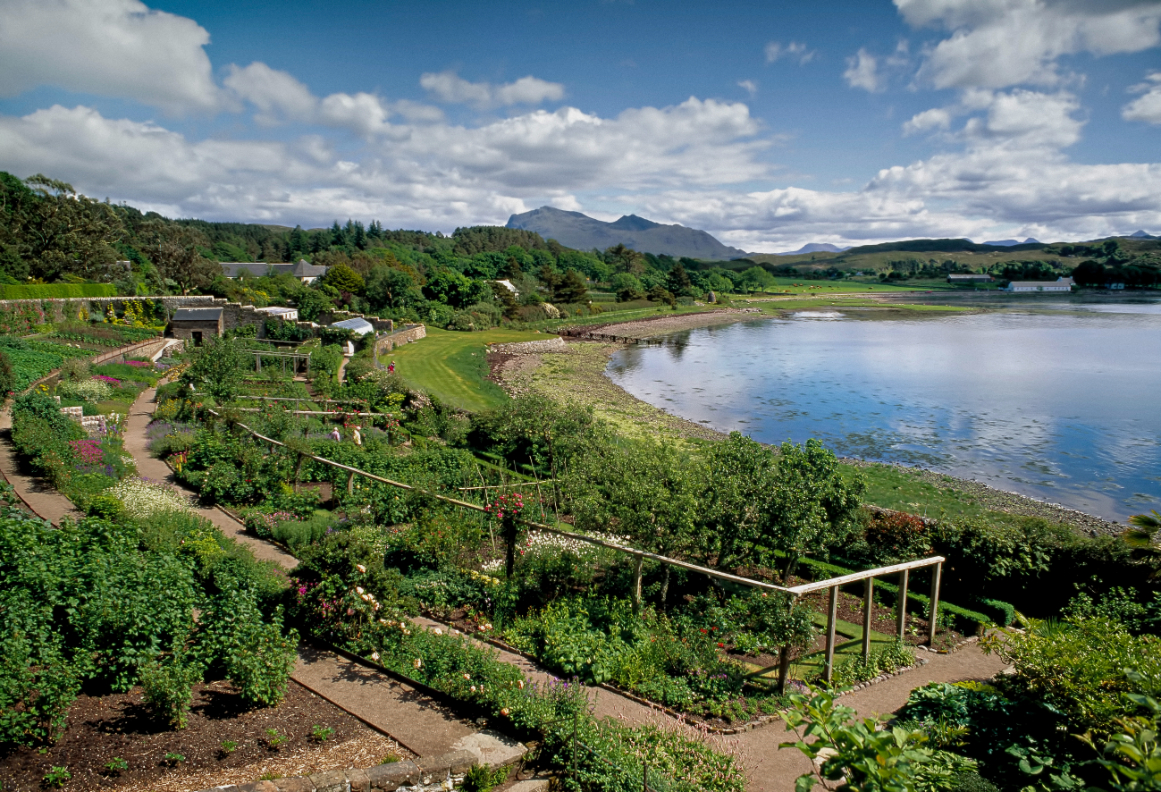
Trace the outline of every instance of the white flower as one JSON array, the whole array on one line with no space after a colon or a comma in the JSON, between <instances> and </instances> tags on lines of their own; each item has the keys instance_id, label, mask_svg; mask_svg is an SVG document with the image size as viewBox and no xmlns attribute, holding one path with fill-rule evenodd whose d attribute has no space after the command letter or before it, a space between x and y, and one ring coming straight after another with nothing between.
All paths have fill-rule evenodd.
<instances>
[{"instance_id":1,"label":"white flower","mask_svg":"<svg viewBox=\"0 0 1161 792\"><path fill-rule=\"evenodd\" d=\"M433 629L433 633L437 635L443 635L443 631L439 628L438 627Z\"/></svg>"},{"instance_id":2,"label":"white flower","mask_svg":"<svg viewBox=\"0 0 1161 792\"><path fill-rule=\"evenodd\" d=\"M129 515L139 518L146 518L162 512L181 512L192 513L189 502L176 491L165 485L136 478L128 478L119 482L108 490L109 494L121 501Z\"/></svg>"},{"instance_id":3,"label":"white flower","mask_svg":"<svg viewBox=\"0 0 1161 792\"><path fill-rule=\"evenodd\" d=\"M389 625L388 621L382 618L380 618L378 623L385 625Z\"/></svg>"},{"instance_id":4,"label":"white flower","mask_svg":"<svg viewBox=\"0 0 1161 792\"><path fill-rule=\"evenodd\" d=\"M356 586L355 591L361 596L365 593L363 588Z\"/></svg>"},{"instance_id":5,"label":"white flower","mask_svg":"<svg viewBox=\"0 0 1161 792\"><path fill-rule=\"evenodd\" d=\"M470 680L470 674L466 673L463 673L462 675L465 680Z\"/></svg>"},{"instance_id":6,"label":"white flower","mask_svg":"<svg viewBox=\"0 0 1161 792\"><path fill-rule=\"evenodd\" d=\"M381 658L378 652L372 652L371 656L372 660L377 661Z\"/></svg>"},{"instance_id":7,"label":"white flower","mask_svg":"<svg viewBox=\"0 0 1161 792\"><path fill-rule=\"evenodd\" d=\"M422 666L422 659L418 658L414 660L413 665L415 669L420 669Z\"/></svg>"},{"instance_id":8,"label":"white flower","mask_svg":"<svg viewBox=\"0 0 1161 792\"><path fill-rule=\"evenodd\" d=\"M364 574L366 573L366 569L364 565L358 564L357 563L356 568L360 573Z\"/></svg>"}]
</instances>

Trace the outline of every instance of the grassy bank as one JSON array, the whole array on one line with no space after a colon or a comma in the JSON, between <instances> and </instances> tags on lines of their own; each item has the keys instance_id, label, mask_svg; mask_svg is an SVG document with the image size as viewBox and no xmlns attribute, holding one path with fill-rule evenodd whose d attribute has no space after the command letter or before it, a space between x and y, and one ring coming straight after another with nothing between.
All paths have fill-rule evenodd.
<instances>
[{"instance_id":1,"label":"grassy bank","mask_svg":"<svg viewBox=\"0 0 1161 792\"><path fill-rule=\"evenodd\" d=\"M471 411L488 409L502 404L507 398L503 390L487 378L486 345L493 343L506 343L545 339L546 335L533 332L499 329L477 332L459 332L428 328L426 338L416 343L406 345L383 357L382 361L395 360L396 370L409 384L434 396L448 404Z\"/></svg>"}]
</instances>

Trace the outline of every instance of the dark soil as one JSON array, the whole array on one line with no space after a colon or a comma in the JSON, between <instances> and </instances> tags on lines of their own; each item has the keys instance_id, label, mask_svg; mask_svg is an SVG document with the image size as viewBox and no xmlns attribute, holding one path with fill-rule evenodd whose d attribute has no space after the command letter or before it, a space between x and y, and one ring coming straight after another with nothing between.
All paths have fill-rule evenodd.
<instances>
[{"instance_id":1,"label":"dark soil","mask_svg":"<svg viewBox=\"0 0 1161 792\"><path fill-rule=\"evenodd\" d=\"M140 687L125 695L79 696L69 712L67 730L55 744L40 749L23 747L0 756L0 788L7 792L27 792L44 788L43 776L54 766L67 768L71 776L64 790L96 790L157 784L208 770L222 772L308 749L320 750L364 735L371 730L360 721L291 680L284 701L275 708L248 709L235 689L225 681L196 686L187 728L177 731L155 718L144 705ZM315 724L335 730L325 743L319 744L310 738ZM113 758L126 759L128 769L110 773L105 767ZM270 746L271 728L286 739L277 747ZM230 754L222 749L225 741L238 743ZM180 754L184 761L166 760L166 754Z\"/></svg>"}]
</instances>

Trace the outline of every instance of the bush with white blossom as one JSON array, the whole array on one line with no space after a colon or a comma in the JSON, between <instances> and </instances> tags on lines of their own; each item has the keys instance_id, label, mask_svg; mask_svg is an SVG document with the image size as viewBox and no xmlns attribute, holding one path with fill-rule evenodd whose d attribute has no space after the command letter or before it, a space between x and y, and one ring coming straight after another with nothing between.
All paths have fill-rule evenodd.
<instances>
[{"instance_id":1,"label":"bush with white blossom","mask_svg":"<svg viewBox=\"0 0 1161 792\"><path fill-rule=\"evenodd\" d=\"M179 511L192 512L191 506L185 498L173 489L163 484L138 478L128 478L119 482L107 493L121 501L128 515L138 518L146 518L157 513Z\"/></svg>"}]
</instances>

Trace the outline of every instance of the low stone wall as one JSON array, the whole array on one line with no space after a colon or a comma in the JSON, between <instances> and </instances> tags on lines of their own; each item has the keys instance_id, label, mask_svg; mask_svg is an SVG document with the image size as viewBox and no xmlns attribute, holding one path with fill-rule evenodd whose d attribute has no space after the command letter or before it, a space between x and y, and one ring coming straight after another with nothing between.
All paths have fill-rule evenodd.
<instances>
[{"instance_id":1,"label":"low stone wall","mask_svg":"<svg viewBox=\"0 0 1161 792\"><path fill-rule=\"evenodd\" d=\"M477 757L470 751L460 750L438 756L378 765L367 769L353 769L323 772L307 776L256 782L237 786L229 785L208 789L203 792L442 792L460 786L466 774L477 762Z\"/></svg>"},{"instance_id":2,"label":"low stone wall","mask_svg":"<svg viewBox=\"0 0 1161 792\"><path fill-rule=\"evenodd\" d=\"M494 344L489 347L488 351L509 354L532 354L562 352L567 348L563 338L558 336L549 339L524 342Z\"/></svg>"},{"instance_id":3,"label":"low stone wall","mask_svg":"<svg viewBox=\"0 0 1161 792\"><path fill-rule=\"evenodd\" d=\"M377 338L375 342L377 354L382 355L402 345L414 342L426 337L426 327L421 324L408 327Z\"/></svg>"}]
</instances>

